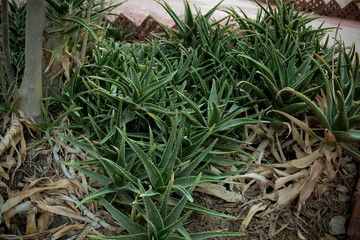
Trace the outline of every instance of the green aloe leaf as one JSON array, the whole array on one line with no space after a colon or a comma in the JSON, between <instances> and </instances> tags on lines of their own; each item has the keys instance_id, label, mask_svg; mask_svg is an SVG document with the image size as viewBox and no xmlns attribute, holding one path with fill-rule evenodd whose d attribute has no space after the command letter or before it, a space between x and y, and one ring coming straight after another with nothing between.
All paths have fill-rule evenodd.
<instances>
[{"instance_id":1,"label":"green aloe leaf","mask_svg":"<svg viewBox=\"0 0 360 240\"><path fill-rule=\"evenodd\" d=\"M197 158L190 162L190 164L183 169L178 175L177 173L177 177L186 177L190 175L198 166L204 158L205 158L215 145L217 141L217 139L213 141Z\"/></svg>"},{"instance_id":2,"label":"green aloe leaf","mask_svg":"<svg viewBox=\"0 0 360 240\"><path fill-rule=\"evenodd\" d=\"M92 35L96 40L98 39L96 34L88 24L82 19L76 16L67 16L69 17L65 17L63 20L67 21L74 22L86 28Z\"/></svg>"},{"instance_id":3,"label":"green aloe leaf","mask_svg":"<svg viewBox=\"0 0 360 240\"><path fill-rule=\"evenodd\" d=\"M223 131L227 130L241 126L249 124L253 124L266 123L266 121L260 120L251 119L245 118L238 118L240 119L235 119L228 121L223 121L215 127L215 131L217 132L219 131Z\"/></svg>"},{"instance_id":4,"label":"green aloe leaf","mask_svg":"<svg viewBox=\"0 0 360 240\"><path fill-rule=\"evenodd\" d=\"M175 92L187 101L191 106L195 112L196 116L197 116L200 123L204 126L206 126L206 122L203 116L203 115L200 110L199 106L196 105L191 99L187 97L182 93L176 90L175 91Z\"/></svg>"},{"instance_id":5,"label":"green aloe leaf","mask_svg":"<svg viewBox=\"0 0 360 240\"><path fill-rule=\"evenodd\" d=\"M195 20L194 20L192 12L189 4L187 0L183 0L185 10L184 19L186 26L190 29L192 29L195 25Z\"/></svg>"},{"instance_id":6,"label":"green aloe leaf","mask_svg":"<svg viewBox=\"0 0 360 240\"><path fill-rule=\"evenodd\" d=\"M332 132L335 137L337 141L337 142L350 143L360 143L360 130L357 130L351 129L347 131L334 131Z\"/></svg>"},{"instance_id":7,"label":"green aloe leaf","mask_svg":"<svg viewBox=\"0 0 360 240\"><path fill-rule=\"evenodd\" d=\"M96 239L106 240L110 239L111 240L118 240L116 239L123 240L148 240L148 234L142 233L138 234L136 234L120 236L111 236L103 237L95 235L89 235L89 237Z\"/></svg>"},{"instance_id":8,"label":"green aloe leaf","mask_svg":"<svg viewBox=\"0 0 360 240\"><path fill-rule=\"evenodd\" d=\"M343 149L351 156L356 160L359 162L360 162L360 151L356 148L352 146L349 144L343 143L339 143L339 144L342 148Z\"/></svg>"},{"instance_id":9,"label":"green aloe leaf","mask_svg":"<svg viewBox=\"0 0 360 240\"><path fill-rule=\"evenodd\" d=\"M116 183L117 178L118 176L122 176L129 181L135 186L137 186L137 184L138 178L137 178L128 171L120 166L118 164L111 160L101 157L100 160L105 169L106 169L114 182Z\"/></svg>"},{"instance_id":10,"label":"green aloe leaf","mask_svg":"<svg viewBox=\"0 0 360 240\"><path fill-rule=\"evenodd\" d=\"M264 94L263 90L262 90L257 86L247 81L242 81L238 83L238 85L243 84L243 83L251 87L260 98L264 100L267 107L271 106L271 103L267 95L266 97L266 94Z\"/></svg>"},{"instance_id":11,"label":"green aloe leaf","mask_svg":"<svg viewBox=\"0 0 360 240\"><path fill-rule=\"evenodd\" d=\"M170 213L164 220L164 223L165 227L169 227L172 224L177 221L181 213L182 212L187 201L187 199L188 198L184 197L179 201L177 203ZM200 173L195 180L190 188L188 192L191 194L199 182L201 178L201 173Z\"/></svg>"},{"instance_id":12,"label":"green aloe leaf","mask_svg":"<svg viewBox=\"0 0 360 240\"><path fill-rule=\"evenodd\" d=\"M221 120L221 113L216 103L215 102L211 102L212 106L211 105L209 109L208 122L208 126L210 127L214 125L214 124L218 124Z\"/></svg>"},{"instance_id":13,"label":"green aloe leaf","mask_svg":"<svg viewBox=\"0 0 360 240\"><path fill-rule=\"evenodd\" d=\"M147 230L142 226L138 224L132 220L113 206L107 201L103 198L100 197L99 199L100 201L107 210L121 226L122 226L131 234L147 234Z\"/></svg>"},{"instance_id":14,"label":"green aloe leaf","mask_svg":"<svg viewBox=\"0 0 360 240\"><path fill-rule=\"evenodd\" d=\"M341 131L345 131L349 130L349 123L346 110L345 102L343 94L339 91L336 91L337 100L338 104L338 112L335 119L333 126L334 131L336 130Z\"/></svg>"},{"instance_id":15,"label":"green aloe leaf","mask_svg":"<svg viewBox=\"0 0 360 240\"><path fill-rule=\"evenodd\" d=\"M55 60L59 53L66 47L67 43L62 43L58 45L53 52L50 59L47 69L48 70L49 68Z\"/></svg>"},{"instance_id":16,"label":"green aloe leaf","mask_svg":"<svg viewBox=\"0 0 360 240\"><path fill-rule=\"evenodd\" d=\"M63 164L68 165L77 170L83 173L87 176L94 180L99 182L100 183L105 185L111 182L111 179L107 177L102 174L97 173L92 171L85 168L83 168L74 164L70 162L62 162ZM80 164L82 164L81 161ZM85 164L87 163L82 163ZM79 163L78 161L77 163Z\"/></svg>"},{"instance_id":17,"label":"green aloe leaf","mask_svg":"<svg viewBox=\"0 0 360 240\"><path fill-rule=\"evenodd\" d=\"M360 115L355 115L357 116L350 117L349 120L349 127L350 129L355 127L360 124Z\"/></svg>"},{"instance_id":18,"label":"green aloe leaf","mask_svg":"<svg viewBox=\"0 0 360 240\"><path fill-rule=\"evenodd\" d=\"M199 240L216 237L222 237L229 236L239 237L246 236L246 234L242 233L232 232L228 232L212 231L208 231L210 232L205 232L190 234L192 240Z\"/></svg>"},{"instance_id":19,"label":"green aloe leaf","mask_svg":"<svg viewBox=\"0 0 360 240\"><path fill-rule=\"evenodd\" d=\"M155 229L156 232L160 231L164 229L164 224L163 220L159 211L150 197L144 196L143 195L144 203L148 220L154 225ZM139 188L141 193L145 193L145 190L142 184L139 179L138 184Z\"/></svg>"},{"instance_id":20,"label":"green aloe leaf","mask_svg":"<svg viewBox=\"0 0 360 240\"><path fill-rule=\"evenodd\" d=\"M97 158L100 158L100 156L93 144L87 143L85 143L81 141L76 140L67 136L62 134L58 134L59 136L68 141L72 144L79 147L80 148L86 151L93 156Z\"/></svg>"},{"instance_id":21,"label":"green aloe leaf","mask_svg":"<svg viewBox=\"0 0 360 240\"><path fill-rule=\"evenodd\" d=\"M93 117L89 114L88 117L89 118L94 130L95 130L96 133L99 139L103 139L107 136L106 135L101 129L96 122Z\"/></svg>"},{"instance_id":22,"label":"green aloe leaf","mask_svg":"<svg viewBox=\"0 0 360 240\"><path fill-rule=\"evenodd\" d=\"M177 114L175 119L172 119L172 130L169 138L166 144L166 146L160 162L158 166L159 166L160 169L166 168L165 167L173 154L177 154L177 151L176 153L172 153L174 144L175 143L178 129L177 128L178 116ZM166 169L163 170L166 171ZM172 172L172 169L171 170Z\"/></svg>"},{"instance_id":23,"label":"green aloe leaf","mask_svg":"<svg viewBox=\"0 0 360 240\"><path fill-rule=\"evenodd\" d=\"M117 130L120 134L134 151L140 159L144 166L148 174L150 181L154 187L160 186L164 185L162 177L159 170L151 160L149 156L137 145L131 140L127 137L125 133L119 129Z\"/></svg>"},{"instance_id":24,"label":"green aloe leaf","mask_svg":"<svg viewBox=\"0 0 360 240\"><path fill-rule=\"evenodd\" d=\"M182 195L186 197L188 201L193 202L194 202L194 200L190 193L182 186L180 185L173 185L172 190L180 195Z\"/></svg>"},{"instance_id":25,"label":"green aloe leaf","mask_svg":"<svg viewBox=\"0 0 360 240\"><path fill-rule=\"evenodd\" d=\"M172 224L160 231L159 234L161 237L161 239L168 239L172 233L174 233L177 229L181 227L183 223L187 220L187 218L191 215L192 211L188 211L180 218Z\"/></svg>"},{"instance_id":26,"label":"green aloe leaf","mask_svg":"<svg viewBox=\"0 0 360 240\"><path fill-rule=\"evenodd\" d=\"M181 129L178 134L173 150L171 153L171 156L166 163L165 167L163 171L164 177L165 180L169 179L171 172L173 171L178 154L181 148L182 141L183 137L183 129Z\"/></svg>"},{"instance_id":27,"label":"green aloe leaf","mask_svg":"<svg viewBox=\"0 0 360 240\"><path fill-rule=\"evenodd\" d=\"M174 21L180 32L184 33L186 32L186 28L181 20L178 16L165 1L164 4L159 1L157 1L168 13L170 16Z\"/></svg>"},{"instance_id":28,"label":"green aloe leaf","mask_svg":"<svg viewBox=\"0 0 360 240\"><path fill-rule=\"evenodd\" d=\"M78 207L84 203L100 196L105 195L110 193L114 193L118 191L118 189L116 185L115 184L111 184L107 186L98 190L94 192L90 195L85 198L80 202L78 203L76 207Z\"/></svg>"},{"instance_id":29,"label":"green aloe leaf","mask_svg":"<svg viewBox=\"0 0 360 240\"><path fill-rule=\"evenodd\" d=\"M285 88L280 91L279 94L284 91L286 91L290 92L294 94L307 104L308 106L314 113L318 118L321 123L325 129L329 129L331 132L332 128L328 120L325 115L319 107L311 100L307 97L301 93L289 88Z\"/></svg>"},{"instance_id":30,"label":"green aloe leaf","mask_svg":"<svg viewBox=\"0 0 360 240\"><path fill-rule=\"evenodd\" d=\"M160 80L147 86L146 85L146 89L142 96L139 98L137 102L140 103L141 103L147 100L151 94L152 94L162 87L169 83L169 82L173 80L174 77L177 72L178 71L175 71L164 79L165 80Z\"/></svg>"},{"instance_id":31,"label":"green aloe leaf","mask_svg":"<svg viewBox=\"0 0 360 240\"><path fill-rule=\"evenodd\" d=\"M190 210L191 210L207 215L218 218L237 219L233 216L217 212L206 208L192 203L187 202L185 205L185 209ZM173 202L177 202L177 201L173 199L169 199Z\"/></svg>"},{"instance_id":32,"label":"green aloe leaf","mask_svg":"<svg viewBox=\"0 0 360 240\"><path fill-rule=\"evenodd\" d=\"M168 210L168 202L170 195L172 192L172 190L171 190L174 183L174 173L172 173L171 177L164 194L163 193L163 198L161 202L160 209L160 213L162 218L164 219L166 217Z\"/></svg>"}]
</instances>

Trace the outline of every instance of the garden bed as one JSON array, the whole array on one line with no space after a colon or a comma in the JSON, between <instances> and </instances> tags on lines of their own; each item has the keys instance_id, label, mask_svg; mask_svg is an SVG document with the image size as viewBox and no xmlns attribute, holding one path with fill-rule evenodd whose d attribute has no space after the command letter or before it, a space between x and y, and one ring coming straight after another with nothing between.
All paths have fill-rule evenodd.
<instances>
[{"instance_id":1,"label":"garden bed","mask_svg":"<svg viewBox=\"0 0 360 240\"><path fill-rule=\"evenodd\" d=\"M64 33L71 48L53 53L54 65L46 78L51 96L43 99L44 123L35 124L15 113L10 116L14 104L8 100L2 106L1 138L0 146L1 216L0 239L89 239L88 235L98 239L109 239L104 236L134 239L346 239L345 227L350 216L354 188L357 181L356 160L360 159L359 149L360 97L359 58L355 48L346 47L335 39L333 44L325 38L327 31L337 29L312 28L309 24L315 18L294 10L293 5L280 3L277 8L259 5L261 9L257 18L252 20L232 9L227 9L228 17L219 21L210 20L215 8L204 14L193 15L189 5L185 2L185 21L181 21L166 2L162 5L177 25L174 29L165 28L160 35L160 25L149 18L136 40L155 27L157 32L146 42L134 41L129 33L117 23L107 27L100 42L90 38L93 44L84 64L79 67L75 50L79 44ZM83 39L83 31L78 31L75 40ZM57 77L61 80L56 86L49 83Z\"/></svg>"}]
</instances>

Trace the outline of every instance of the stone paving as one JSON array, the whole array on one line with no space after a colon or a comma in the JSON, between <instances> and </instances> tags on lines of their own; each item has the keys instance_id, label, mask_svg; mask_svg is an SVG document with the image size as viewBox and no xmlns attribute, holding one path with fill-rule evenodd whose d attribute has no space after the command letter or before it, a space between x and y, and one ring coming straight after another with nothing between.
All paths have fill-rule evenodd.
<instances>
[{"instance_id":1,"label":"stone paving","mask_svg":"<svg viewBox=\"0 0 360 240\"><path fill-rule=\"evenodd\" d=\"M140 26L149 15L158 21L170 27L174 25L174 23L170 17L160 4L153 0L129 0L114 10L114 13L122 14L137 26ZM337 27L340 22L341 27L339 34L346 45L350 45L354 43L360 48L360 21L342 19L333 17L323 17L319 20L317 20L312 23L313 27L318 27L323 22L325 22L323 26L326 27ZM254 18L256 15L258 10L258 6L253 0L225 0L221 5L222 8L227 7L241 8L250 18ZM188 0L194 13L195 13L194 5L204 13L216 5L220 0ZM184 18L184 13L183 0L168 0L166 1L180 18ZM215 19L220 19L226 15L225 13L219 10L214 15ZM335 33L330 33L330 35L333 39ZM115 0L115 2L120 2L123 0Z\"/></svg>"}]
</instances>

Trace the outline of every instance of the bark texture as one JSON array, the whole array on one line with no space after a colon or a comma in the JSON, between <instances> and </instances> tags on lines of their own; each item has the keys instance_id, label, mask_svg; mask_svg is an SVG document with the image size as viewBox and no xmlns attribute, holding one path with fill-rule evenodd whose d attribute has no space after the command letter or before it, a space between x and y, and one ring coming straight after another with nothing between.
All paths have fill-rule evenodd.
<instances>
[{"instance_id":1,"label":"bark texture","mask_svg":"<svg viewBox=\"0 0 360 240\"><path fill-rule=\"evenodd\" d=\"M20 100L19 109L25 113L26 117L38 122L43 122L43 114L41 105L42 87L42 61L43 53L42 49L43 35L43 31L45 23L45 0L28 0L26 9L25 44L25 67L24 76L19 92Z\"/></svg>"}]
</instances>

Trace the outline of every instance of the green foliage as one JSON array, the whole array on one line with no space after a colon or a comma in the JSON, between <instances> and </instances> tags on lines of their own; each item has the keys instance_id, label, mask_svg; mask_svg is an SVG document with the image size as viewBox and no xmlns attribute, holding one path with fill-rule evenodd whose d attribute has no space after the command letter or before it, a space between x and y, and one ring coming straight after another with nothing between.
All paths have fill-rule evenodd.
<instances>
[{"instance_id":1,"label":"green foliage","mask_svg":"<svg viewBox=\"0 0 360 240\"><path fill-rule=\"evenodd\" d=\"M360 153L354 144L360 142L359 124L360 120L358 101L360 97L359 58L354 47L348 49L340 43L332 47L324 37L329 28L312 29L311 22L316 18L294 10L294 6L289 3L277 3L277 7L259 5L259 12L255 20L250 20L242 10L227 9L228 16L215 22L211 17L222 1L203 16L198 9L194 17L188 2L184 0L185 14L184 22L178 17L167 3L160 3L176 23L177 30L167 32L167 38L158 37L146 43L119 43L113 38L94 43L86 63L80 68L75 68L68 82L57 88L48 83L53 96L44 98L45 123L38 126L50 140L53 130L59 127L73 129L75 137L60 136L65 140L88 152L92 158L81 162L64 162L98 182L101 187L91 190L92 194L80 202L97 201L104 206L121 225L125 232L119 237L92 237L100 239L202 239L219 236L241 236L241 233L211 232L188 234L182 225L193 211L221 218L234 218L196 205L192 193L197 184L208 182L226 183L225 178L230 174L239 174L245 162L236 160L238 153L250 161L254 158L242 149L245 144L244 126L253 124L292 121L330 147L339 145L356 159L360 159ZM96 39L94 25L101 10L93 13L89 22L84 21L86 10L91 1L75 0L68 1L48 0L51 26L45 34L60 40L50 62L61 52L69 49L74 52L79 49L79 40L86 28ZM304 114L315 115L325 130L325 134L321 135L303 123ZM214 173L210 168L217 165L233 165L238 169L232 173ZM19 14L12 17L12 32L21 29L22 19ZM8 101L0 110L10 112L14 104ZM51 120L49 112L62 109L56 120ZM66 115L71 121L70 125L58 126ZM221 26L220 21L235 19L235 23ZM14 40L13 47L21 43L21 38ZM20 51L13 54L18 60L22 56ZM101 2L95 2L92 7L100 6ZM20 5L16 12L23 11Z\"/></svg>"},{"instance_id":2,"label":"green foliage","mask_svg":"<svg viewBox=\"0 0 360 240\"><path fill-rule=\"evenodd\" d=\"M16 74L15 79L21 79L23 75L25 64L25 60L24 56L25 50L25 22L26 8L26 4L22 2L18 3L13 0L9 1L10 11L8 12L9 16L9 26L10 36L9 36L11 55L11 61L13 69L16 69L15 74Z\"/></svg>"},{"instance_id":3,"label":"green foliage","mask_svg":"<svg viewBox=\"0 0 360 240\"><path fill-rule=\"evenodd\" d=\"M316 95L316 102L310 99L300 92L290 89L283 90L294 94L305 103L309 107L325 129L325 135L323 138L326 143L330 145L338 144L354 158L360 161L360 151L350 145L360 143L360 131L355 129L360 123L360 109L356 100L356 95L355 90L359 80L358 76L360 67L359 62L359 57L355 50L354 46L349 50L349 54L345 51L347 50L340 41L337 47L338 57L332 63L332 68L328 64L321 56L318 60L313 59L319 68L324 85L324 90L321 95ZM319 136L314 137L321 138Z\"/></svg>"},{"instance_id":4,"label":"green foliage","mask_svg":"<svg viewBox=\"0 0 360 240\"><path fill-rule=\"evenodd\" d=\"M294 11L294 6L290 3L276 2L276 9L269 4L265 7L259 3L259 11L255 20L249 20L243 10L227 9L227 12L232 15L237 22L239 27L242 31L245 39L251 43L245 47L240 45L233 57L240 69L244 71L246 76L240 83L240 87L247 91L250 91L252 96L256 99L260 100L265 106L284 111L290 114L298 115L303 113L305 104L301 102L294 96L285 92L279 94L282 89L291 88L302 93L311 98L320 87L309 88L308 86L316 81L319 74L319 69L312 59L314 54L328 58L332 53L332 47L328 47L328 40L323 44L321 41L330 29L322 28L321 26L317 29L312 29L311 22L318 18L299 11ZM240 16L240 11L244 17Z\"/></svg>"},{"instance_id":5,"label":"green foliage","mask_svg":"<svg viewBox=\"0 0 360 240\"><path fill-rule=\"evenodd\" d=\"M94 158L81 162L66 163L103 185L100 189L93 189L92 194L80 203L96 199L110 212L128 234L117 237L92 237L100 239L199 239L218 236L241 236L241 233L223 233L215 232L188 234L182 226L193 210L217 217L230 217L193 204L192 192L198 183L209 182L223 182L227 175L212 172L210 166L228 164L237 166L239 173L244 162L224 158L224 154L241 154L252 160L251 156L243 150L243 127L248 124L270 123L259 119L274 118L284 122L286 118L300 124L303 114L315 114L326 129L337 138L339 145L355 156L358 152L349 142L358 142L359 134L354 128L358 123L358 108L355 102L359 94L359 59L354 49L336 48L320 41L329 29L314 29L309 25L315 18L295 11L291 4L277 4L277 8L260 6L258 17L254 20L241 17L234 9L227 9L228 15L236 20L236 25L220 26L220 21L211 21L210 18L219 5L203 16L198 10L195 18L185 0L185 20L181 21L166 2L161 4L174 20L178 30L168 33L168 39L159 38L144 44L120 44L112 39L98 43L87 63L71 79L61 93L52 88L56 96L52 99L66 109L73 122L68 128L78 131L87 141L61 136L67 141L87 151ZM302 123L303 128L314 136L331 145L325 136L319 136ZM268 109L274 109L268 116L264 114Z\"/></svg>"}]
</instances>

